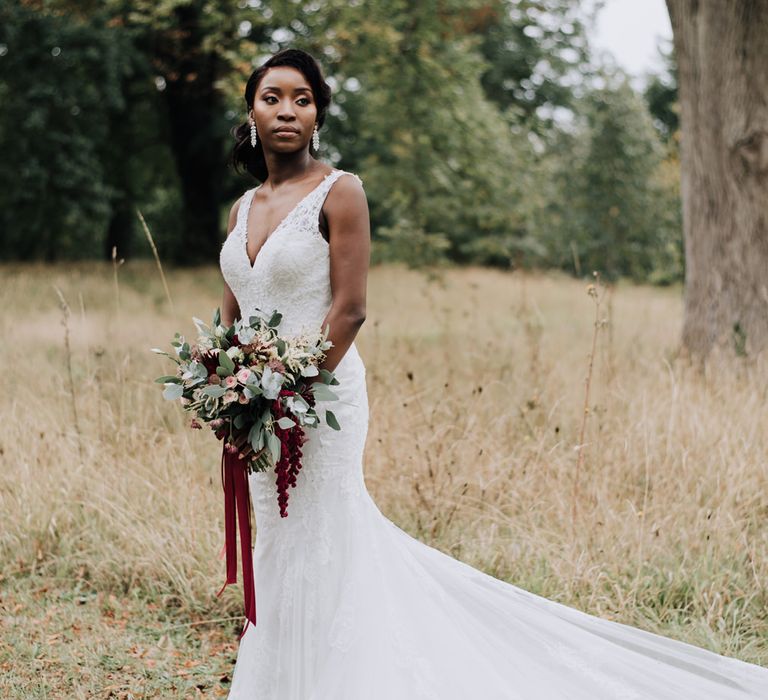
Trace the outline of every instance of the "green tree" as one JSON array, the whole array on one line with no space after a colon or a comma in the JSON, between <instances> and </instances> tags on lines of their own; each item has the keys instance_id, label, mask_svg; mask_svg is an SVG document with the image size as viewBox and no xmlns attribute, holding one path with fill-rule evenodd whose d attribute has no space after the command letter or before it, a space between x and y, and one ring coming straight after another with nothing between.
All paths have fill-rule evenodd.
<instances>
[{"instance_id":1,"label":"green tree","mask_svg":"<svg viewBox=\"0 0 768 700\"><path fill-rule=\"evenodd\" d=\"M479 79L490 66L480 55L476 16L485 3L429 0L415 4L401 0L375 0L365 3L324 5L293 13L287 40L322 56L337 89L326 135L321 136L327 155L336 156L330 142L341 157L340 165L361 172L371 204L375 240L399 250L421 251L419 258L429 260L445 255L456 261L473 261L507 265L526 247L525 228L520 214L528 148L524 134L485 96ZM333 50L320 53L330 37L319 28L332 27ZM326 11L333 14L333 21L319 15Z\"/></svg>"},{"instance_id":2,"label":"green tree","mask_svg":"<svg viewBox=\"0 0 768 700\"><path fill-rule=\"evenodd\" d=\"M0 254L5 259L43 259L49 261L93 255L98 250L111 213L109 202L112 191L105 154L109 137L109 124L125 106L118 84L126 63L121 36L96 16L90 23L73 22L62 16L36 13L25 7L5 2L0 9L0 97L4 106L0 114L0 148L4 160L0 173Z\"/></svg>"},{"instance_id":3,"label":"green tree","mask_svg":"<svg viewBox=\"0 0 768 700\"><path fill-rule=\"evenodd\" d=\"M481 37L480 50L488 65L481 79L486 96L503 110L511 109L535 130L541 132L552 128L555 108L572 108L579 89L587 75L591 73L589 45L585 25L587 18L583 4L578 0L496 0L478 11L477 31Z\"/></svg>"},{"instance_id":4,"label":"green tree","mask_svg":"<svg viewBox=\"0 0 768 700\"><path fill-rule=\"evenodd\" d=\"M608 278L627 276L638 281L668 282L680 277L682 270L682 256L679 208L675 201L677 190L664 165L664 151L655 132L646 106L624 76L605 75L606 86L591 91L584 97L582 110L583 120L571 133L563 134L560 139L553 197L538 218L537 225L551 252L551 262L584 273L598 270Z\"/></svg>"},{"instance_id":5,"label":"green tree","mask_svg":"<svg viewBox=\"0 0 768 700\"><path fill-rule=\"evenodd\" d=\"M644 96L653 119L653 123L662 138L668 141L673 140L679 129L679 113L677 75L677 68L672 45L668 47L661 46L659 50L664 66L661 72L650 75L644 91Z\"/></svg>"}]
</instances>

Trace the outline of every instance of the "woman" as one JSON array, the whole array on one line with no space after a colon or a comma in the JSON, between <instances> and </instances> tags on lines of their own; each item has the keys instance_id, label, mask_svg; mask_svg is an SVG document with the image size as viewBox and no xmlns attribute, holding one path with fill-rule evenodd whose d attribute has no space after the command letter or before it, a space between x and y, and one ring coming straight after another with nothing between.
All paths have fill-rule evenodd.
<instances>
[{"instance_id":1,"label":"woman","mask_svg":"<svg viewBox=\"0 0 768 700\"><path fill-rule=\"evenodd\" d=\"M368 423L366 370L353 340L365 318L370 235L366 197L358 176L322 164L310 155L330 102L330 91L315 60L305 52L286 49L267 60L248 80L245 91L249 120L236 131L235 161L263 183L247 191L233 207L220 261L225 283L222 320L226 324L259 310L283 312L283 334L328 324L333 345L323 365L340 379L332 407L343 429L336 431L325 425L308 432L302 466L286 518L280 518L272 472L251 474L250 489L258 528L253 558L259 621L242 636L230 694L231 700L475 700L601 700L610 698L739 700L768 697L768 670L614 622L603 620L545 599L487 575L412 538L385 517L370 498L363 479L362 461Z\"/></svg>"}]
</instances>

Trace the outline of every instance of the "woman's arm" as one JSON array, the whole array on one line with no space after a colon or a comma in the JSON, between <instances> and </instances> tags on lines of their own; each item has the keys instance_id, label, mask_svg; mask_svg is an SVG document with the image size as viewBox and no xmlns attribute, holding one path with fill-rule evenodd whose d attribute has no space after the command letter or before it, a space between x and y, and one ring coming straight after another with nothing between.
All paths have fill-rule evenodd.
<instances>
[{"instance_id":1,"label":"woman's arm","mask_svg":"<svg viewBox=\"0 0 768 700\"><path fill-rule=\"evenodd\" d=\"M331 371L335 369L353 342L366 316L366 292L370 253L370 223L367 199L363 188L358 178L349 176L339 178L328 194L323 207L329 235L330 269L330 281L333 302L322 324L322 328L329 324L329 338L333 343L320 367Z\"/></svg>"},{"instance_id":2,"label":"woman's arm","mask_svg":"<svg viewBox=\"0 0 768 700\"><path fill-rule=\"evenodd\" d=\"M221 309L221 321L222 325L227 326L232 325L236 319L239 319L241 314L238 303L231 289L225 281ZM227 230L227 236L231 233L235 226L237 218L237 214L242 196L233 205L230 211Z\"/></svg>"}]
</instances>

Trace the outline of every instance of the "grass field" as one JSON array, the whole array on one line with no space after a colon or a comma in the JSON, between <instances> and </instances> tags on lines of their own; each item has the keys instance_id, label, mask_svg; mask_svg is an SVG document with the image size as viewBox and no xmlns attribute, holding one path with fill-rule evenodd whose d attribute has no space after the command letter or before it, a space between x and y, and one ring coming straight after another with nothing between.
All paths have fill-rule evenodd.
<instances>
[{"instance_id":1,"label":"grass field","mask_svg":"<svg viewBox=\"0 0 768 700\"><path fill-rule=\"evenodd\" d=\"M602 296L587 411L583 409L597 309L586 283L560 276L467 269L446 271L435 278L391 265L370 270L367 319L355 341L367 366L371 417L365 460L366 484L383 512L414 536L498 577L585 611L654 631L749 661L768 665L768 463L768 370L764 358L736 364L716 360L702 373L676 356L682 309L680 290L620 285ZM214 595L223 581L223 504L219 479L219 444L208 431L190 431L178 404L164 401L154 378L171 370L171 362L148 351L166 344L176 330L193 336L192 315L207 319L221 300L221 280L215 267L168 272L172 310L153 264L133 261L115 271L110 265L0 266L0 289L3 372L0 427L0 698L151 698L220 697L226 695L241 619L241 586L230 586L220 600Z\"/></svg>"}]
</instances>

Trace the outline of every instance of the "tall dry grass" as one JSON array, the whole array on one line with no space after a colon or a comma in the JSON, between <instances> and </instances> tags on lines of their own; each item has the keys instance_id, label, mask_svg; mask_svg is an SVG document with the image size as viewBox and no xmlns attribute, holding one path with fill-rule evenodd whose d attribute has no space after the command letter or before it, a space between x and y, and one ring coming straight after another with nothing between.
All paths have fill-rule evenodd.
<instances>
[{"instance_id":1,"label":"tall dry grass","mask_svg":"<svg viewBox=\"0 0 768 700\"><path fill-rule=\"evenodd\" d=\"M403 528L432 545L519 586L593 613L662 633L753 662L768 663L767 581L768 449L768 374L764 360L713 362L703 374L675 357L681 317L680 290L620 286L604 298L600 313L608 322L598 330L584 435L580 441L595 308L584 283L558 276L513 274L478 269L452 270L433 280L396 266L371 270L367 319L356 341L367 367L371 417L365 460L366 483L382 510ZM185 614L221 617L240 612L239 587L230 587L222 601L214 596L223 578L219 445L207 431L190 431L177 404L163 401L154 379L170 367L148 348L166 344L176 330L193 335L192 315L206 317L220 302L220 277L216 268L168 272L175 314L151 262L121 265L2 266L0 286L3 379L0 406L0 575L5 584L31 581L124 593L130 590ZM582 450L578 491L573 480Z\"/></svg>"}]
</instances>

